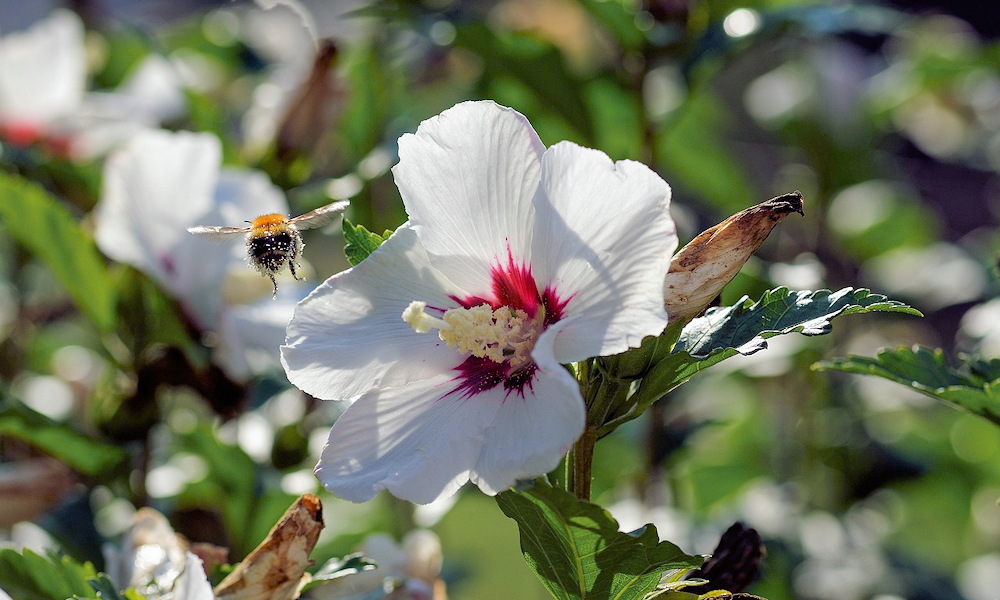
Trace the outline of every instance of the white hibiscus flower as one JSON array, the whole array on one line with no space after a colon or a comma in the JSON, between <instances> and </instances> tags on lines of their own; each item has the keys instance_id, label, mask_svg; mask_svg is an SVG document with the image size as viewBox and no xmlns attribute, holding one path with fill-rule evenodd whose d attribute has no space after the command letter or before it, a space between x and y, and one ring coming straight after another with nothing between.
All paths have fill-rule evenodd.
<instances>
[{"instance_id":1,"label":"white hibiscus flower","mask_svg":"<svg viewBox=\"0 0 1000 600\"><path fill-rule=\"evenodd\" d=\"M382 489L421 504L449 495L470 480L488 494L497 494L518 480L551 471L584 429L585 410L578 383L563 365L636 347L644 336L659 334L667 322L661 289L677 239L668 208L670 187L648 167L632 161L612 162L604 153L565 142L546 149L523 115L490 102L466 102L422 123L417 131L399 139L400 163L392 170L410 219L360 265L328 280L297 306L281 356L291 383L318 398L355 401L333 426L315 473L330 492L353 501L365 501ZM441 333L417 333L434 327Z\"/></svg>"}]
</instances>

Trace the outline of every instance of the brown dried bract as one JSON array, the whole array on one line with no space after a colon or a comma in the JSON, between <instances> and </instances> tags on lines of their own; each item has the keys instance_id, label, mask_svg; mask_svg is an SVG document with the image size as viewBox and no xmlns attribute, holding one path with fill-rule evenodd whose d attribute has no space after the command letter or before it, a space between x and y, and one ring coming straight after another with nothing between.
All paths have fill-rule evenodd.
<instances>
[{"instance_id":1,"label":"brown dried bract","mask_svg":"<svg viewBox=\"0 0 1000 600\"><path fill-rule=\"evenodd\" d=\"M301 580L311 562L309 556L324 525L322 518L322 504L314 494L305 494L289 508L271 530L265 540L246 557L214 590L217 600L291 600L295 596Z\"/></svg>"},{"instance_id":2,"label":"brown dried bract","mask_svg":"<svg viewBox=\"0 0 1000 600\"><path fill-rule=\"evenodd\" d=\"M793 211L803 215L801 192L796 191L772 199L742 211L698 235L674 256L664 283L665 305L670 321L685 320L692 318L704 310L738 272L742 266L761 245L775 226Z\"/></svg>"}]
</instances>

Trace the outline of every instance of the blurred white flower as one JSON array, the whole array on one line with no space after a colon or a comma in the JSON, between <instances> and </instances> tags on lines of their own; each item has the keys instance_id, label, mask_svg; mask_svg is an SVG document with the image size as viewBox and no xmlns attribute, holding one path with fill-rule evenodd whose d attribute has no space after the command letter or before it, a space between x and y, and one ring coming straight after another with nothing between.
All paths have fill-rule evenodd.
<instances>
[{"instance_id":1,"label":"blurred white flower","mask_svg":"<svg viewBox=\"0 0 1000 600\"><path fill-rule=\"evenodd\" d=\"M143 507L136 512L131 526L124 536L120 547L105 546L106 571L110 578L122 588L133 587L149 600L214 600L212 587L205 573L201 559L188 550L188 544L177 536L163 515L151 508Z\"/></svg>"},{"instance_id":2,"label":"blurred white flower","mask_svg":"<svg viewBox=\"0 0 1000 600\"><path fill-rule=\"evenodd\" d=\"M41 142L60 154L73 158L91 158L105 153L140 130L156 126L161 122L181 115L186 107L180 76L167 60L155 55L145 58L115 92L86 93L87 71L83 24L75 12L59 9L25 30L0 37L0 140L19 145Z\"/></svg>"},{"instance_id":3,"label":"blurred white flower","mask_svg":"<svg viewBox=\"0 0 1000 600\"><path fill-rule=\"evenodd\" d=\"M982 304L977 305L971 308L963 315L960 325L960 332L977 343L977 352L986 358L995 358L1000 357L1000 298L995 298Z\"/></svg>"},{"instance_id":4,"label":"blurred white flower","mask_svg":"<svg viewBox=\"0 0 1000 600\"><path fill-rule=\"evenodd\" d=\"M86 82L86 71L83 24L74 12L66 10L57 10L25 31L7 34L0 38L0 125L5 139L18 143L29 143L44 136L53 122L73 114L82 103Z\"/></svg>"},{"instance_id":5,"label":"blurred white flower","mask_svg":"<svg viewBox=\"0 0 1000 600\"><path fill-rule=\"evenodd\" d=\"M284 194L261 172L243 169L221 168L221 147L218 139L209 134L149 130L140 133L107 160L101 199L95 210L95 238L102 251L110 257L145 272L176 300L199 328L220 333L219 362L236 380L277 365L278 350L295 303L305 296L309 286L298 283L282 286L282 292L274 302L269 297L270 282L247 268L245 246L238 241L222 243L188 233L187 228L195 225L238 224L266 213L289 214ZM243 297L226 297L227 281L232 278L250 283L238 286L244 293ZM257 294L245 293L259 282ZM264 296L268 303L253 304Z\"/></svg>"},{"instance_id":6,"label":"blurred white flower","mask_svg":"<svg viewBox=\"0 0 1000 600\"><path fill-rule=\"evenodd\" d=\"M399 139L400 162L392 169L410 219L361 264L326 281L297 307L281 354L290 382L322 399L356 400L334 424L316 471L326 489L348 500L365 501L382 489L420 504L449 495L470 480L487 494L498 494L518 480L551 471L584 430L584 407L578 383L562 364L623 351L665 328L662 286L677 240L668 210L670 187L645 165L631 161L612 162L604 153L565 142L546 149L523 115L490 102L465 102L448 110Z\"/></svg>"},{"instance_id":7,"label":"blurred white flower","mask_svg":"<svg viewBox=\"0 0 1000 600\"><path fill-rule=\"evenodd\" d=\"M440 541L430 530L418 529L408 533L399 545L385 534L370 535L362 544L361 551L364 557L377 564L377 568L330 580L311 588L302 596L302 600L435 600L446 600L445 584L440 577L443 559Z\"/></svg>"}]
</instances>

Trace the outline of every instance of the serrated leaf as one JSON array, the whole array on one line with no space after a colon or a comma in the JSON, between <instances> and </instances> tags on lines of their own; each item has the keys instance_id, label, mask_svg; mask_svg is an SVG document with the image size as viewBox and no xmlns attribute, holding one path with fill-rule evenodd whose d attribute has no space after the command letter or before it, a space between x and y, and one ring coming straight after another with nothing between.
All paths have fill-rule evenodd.
<instances>
[{"instance_id":1,"label":"serrated leaf","mask_svg":"<svg viewBox=\"0 0 1000 600\"><path fill-rule=\"evenodd\" d=\"M828 290L791 292L785 286L764 293L757 303L745 297L732 306L709 310L704 316L694 319L685 326L672 353L655 365L642 380L634 398L635 409L618 421L607 424L599 432L604 436L623 422L636 417L654 402L707 368L738 354L748 355L767 347L766 338L796 332L811 336L829 333L832 327L831 320L837 316L875 312L894 312L922 316L920 312L902 303L864 289L845 288L833 293Z\"/></svg>"},{"instance_id":2,"label":"serrated leaf","mask_svg":"<svg viewBox=\"0 0 1000 600\"><path fill-rule=\"evenodd\" d=\"M816 368L878 376L900 384L938 399L952 406L980 416L1000 426L1000 358L987 361L970 357L960 368L953 368L947 362L942 350L920 346L902 347L880 350L875 357L852 356L817 363Z\"/></svg>"},{"instance_id":3,"label":"serrated leaf","mask_svg":"<svg viewBox=\"0 0 1000 600\"><path fill-rule=\"evenodd\" d=\"M516 521L520 532L521 548L529 565L553 596L561 600L608 599L639 600L656 588L664 571L699 567L703 559L685 554L674 544L659 540L655 527L650 524L634 533L620 533L617 521L600 506L576 498L569 493L537 481L530 490L511 490L497 495L497 501L504 514Z\"/></svg>"},{"instance_id":4,"label":"serrated leaf","mask_svg":"<svg viewBox=\"0 0 1000 600\"><path fill-rule=\"evenodd\" d=\"M745 297L732 306L708 310L704 316L692 320L684 329L675 347L676 351L686 352L695 358L704 358L720 350L733 348L740 354L749 355L767 347L766 338L794 332L809 336L828 334L832 328L831 319L841 315L875 312L898 312L922 317L920 312L905 304L871 292L866 289L845 288L833 293L828 290L791 292L786 286L767 291L757 303Z\"/></svg>"},{"instance_id":5,"label":"serrated leaf","mask_svg":"<svg viewBox=\"0 0 1000 600\"><path fill-rule=\"evenodd\" d=\"M84 598L98 598L88 581L97 577L97 573L91 563L79 563L66 556L59 557L53 554L45 557L26 549L22 553L9 548L1 548L0 553L0 588L16 600L63 600L77 596Z\"/></svg>"},{"instance_id":6,"label":"serrated leaf","mask_svg":"<svg viewBox=\"0 0 1000 600\"><path fill-rule=\"evenodd\" d=\"M40 186L20 177L0 173L0 219L5 223L8 234L44 263L67 290L70 296L83 313L92 320L99 329L109 332L115 324L115 301L114 288L107 272L106 266L92 239L83 233L77 221L59 201Z\"/></svg>"},{"instance_id":7,"label":"serrated leaf","mask_svg":"<svg viewBox=\"0 0 1000 600\"><path fill-rule=\"evenodd\" d=\"M16 404L5 399L0 399L0 434L18 439L62 461L78 472L93 476L112 473L127 460L128 454L120 448L111 444L105 443L75 431L66 425L58 423L22 404Z\"/></svg>"},{"instance_id":8,"label":"serrated leaf","mask_svg":"<svg viewBox=\"0 0 1000 600\"><path fill-rule=\"evenodd\" d=\"M368 231L364 226L351 223L348 219L344 218L342 226L346 242L345 253L351 265L355 266L370 255L392 234L387 230L381 235Z\"/></svg>"}]
</instances>

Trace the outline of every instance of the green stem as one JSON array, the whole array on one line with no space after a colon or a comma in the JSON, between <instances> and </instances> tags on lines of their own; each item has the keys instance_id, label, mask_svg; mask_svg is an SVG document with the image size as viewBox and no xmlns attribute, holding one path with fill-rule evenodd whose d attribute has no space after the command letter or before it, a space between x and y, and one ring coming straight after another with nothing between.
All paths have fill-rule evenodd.
<instances>
[{"instance_id":1,"label":"green stem","mask_svg":"<svg viewBox=\"0 0 1000 600\"><path fill-rule=\"evenodd\" d=\"M597 438L597 429L588 425L574 446L571 461L573 471L572 484L572 491L580 500L590 500L594 449Z\"/></svg>"}]
</instances>

